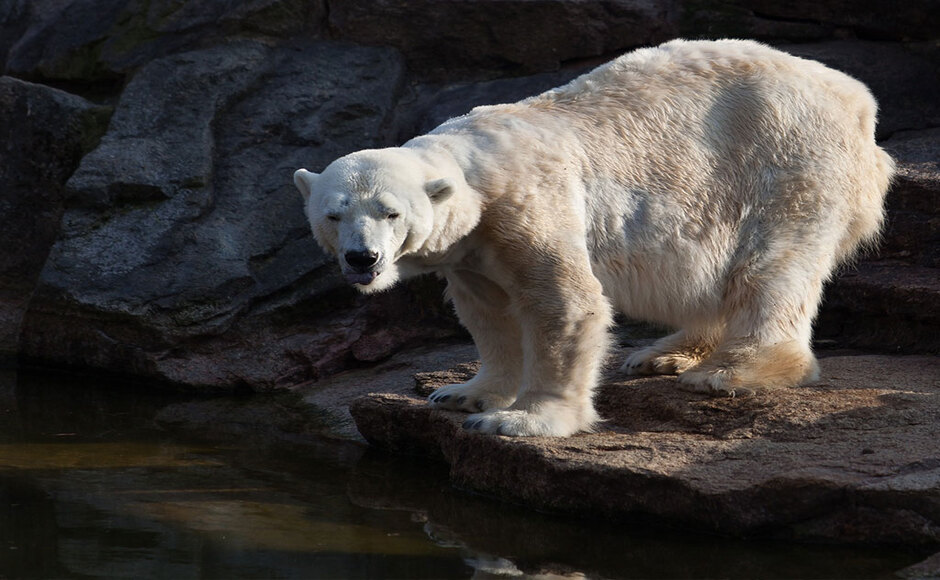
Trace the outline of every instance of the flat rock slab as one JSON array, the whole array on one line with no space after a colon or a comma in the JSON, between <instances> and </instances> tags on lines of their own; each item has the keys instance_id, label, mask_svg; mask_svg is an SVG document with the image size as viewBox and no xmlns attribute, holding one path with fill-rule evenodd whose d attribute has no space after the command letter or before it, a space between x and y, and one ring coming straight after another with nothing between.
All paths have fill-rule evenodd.
<instances>
[{"instance_id":1,"label":"flat rock slab","mask_svg":"<svg viewBox=\"0 0 940 580\"><path fill-rule=\"evenodd\" d=\"M595 400L605 421L596 432L567 438L510 438L463 431L464 414L431 409L419 395L372 394L356 399L350 410L361 433L370 443L396 451L436 456L449 463L452 482L459 486L543 510L582 516L644 520L723 534L858 543L888 543L927 547L940 544L940 442L935 434L940 421L940 357L833 353L820 360L824 378L811 386L758 392L748 397L714 398L678 390L675 377L623 378L610 371ZM422 395L443 384L465 380L475 371L471 363L449 371L415 375Z\"/></svg>"}]
</instances>

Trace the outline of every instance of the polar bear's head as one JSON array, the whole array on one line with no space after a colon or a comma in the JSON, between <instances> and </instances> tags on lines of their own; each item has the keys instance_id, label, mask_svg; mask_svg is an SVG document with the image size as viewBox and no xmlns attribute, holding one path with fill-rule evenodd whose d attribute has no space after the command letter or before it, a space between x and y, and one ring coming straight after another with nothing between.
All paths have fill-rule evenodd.
<instances>
[{"instance_id":1,"label":"polar bear's head","mask_svg":"<svg viewBox=\"0 0 940 580\"><path fill-rule=\"evenodd\" d=\"M370 293L388 289L399 280L398 260L408 254L426 250L425 246L435 229L436 209L452 196L457 188L466 184L442 175L431 165L411 151L399 148L355 152L336 160L319 175L301 168L294 173L294 182L305 199L305 210L317 242L328 252L336 256L347 280L363 292Z\"/></svg>"}]
</instances>

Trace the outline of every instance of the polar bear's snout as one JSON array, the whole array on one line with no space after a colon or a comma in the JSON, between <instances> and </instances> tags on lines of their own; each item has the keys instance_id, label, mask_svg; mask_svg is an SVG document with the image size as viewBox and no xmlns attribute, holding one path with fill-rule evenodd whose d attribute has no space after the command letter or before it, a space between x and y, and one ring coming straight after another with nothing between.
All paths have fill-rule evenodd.
<instances>
[{"instance_id":1,"label":"polar bear's snout","mask_svg":"<svg viewBox=\"0 0 940 580\"><path fill-rule=\"evenodd\" d=\"M358 272L363 272L367 271L377 263L379 257L377 253L372 251L350 251L345 254L345 259L348 264Z\"/></svg>"},{"instance_id":2,"label":"polar bear's snout","mask_svg":"<svg viewBox=\"0 0 940 580\"><path fill-rule=\"evenodd\" d=\"M380 274L376 267L380 262L380 257L378 253L370 250L360 250L358 251L349 251L342 255L345 263L343 268L344 274L348 282L352 284L368 285Z\"/></svg>"}]
</instances>

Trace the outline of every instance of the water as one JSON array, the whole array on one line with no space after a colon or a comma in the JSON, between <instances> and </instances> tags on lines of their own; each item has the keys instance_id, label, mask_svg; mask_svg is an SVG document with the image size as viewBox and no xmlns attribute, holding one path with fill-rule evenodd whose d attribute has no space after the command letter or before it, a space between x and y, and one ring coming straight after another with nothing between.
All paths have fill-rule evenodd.
<instances>
[{"instance_id":1,"label":"water","mask_svg":"<svg viewBox=\"0 0 940 580\"><path fill-rule=\"evenodd\" d=\"M257 435L258 429L183 430L153 421L161 409L179 400L101 385L101 381L25 372L0 374L0 578L510 578L543 572L574 578L885 578L925 556L901 551L804 546L767 542L743 542L599 522L587 522L542 515L451 488L442 465L382 454L357 444L313 437Z\"/></svg>"}]
</instances>

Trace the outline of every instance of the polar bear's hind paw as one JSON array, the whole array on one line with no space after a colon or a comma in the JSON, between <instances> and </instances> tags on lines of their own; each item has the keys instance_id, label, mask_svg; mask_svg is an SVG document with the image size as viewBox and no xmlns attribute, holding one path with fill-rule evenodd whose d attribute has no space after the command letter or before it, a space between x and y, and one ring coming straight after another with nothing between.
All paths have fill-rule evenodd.
<instances>
[{"instance_id":1,"label":"polar bear's hind paw","mask_svg":"<svg viewBox=\"0 0 940 580\"><path fill-rule=\"evenodd\" d=\"M628 375L665 375L680 374L700 363L704 356L707 347L683 345L678 346L671 343L663 344L658 343L638 350L631 353L620 368L620 373Z\"/></svg>"}]
</instances>

